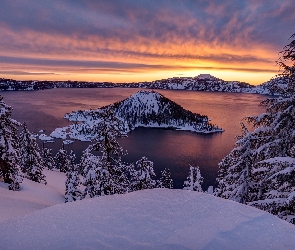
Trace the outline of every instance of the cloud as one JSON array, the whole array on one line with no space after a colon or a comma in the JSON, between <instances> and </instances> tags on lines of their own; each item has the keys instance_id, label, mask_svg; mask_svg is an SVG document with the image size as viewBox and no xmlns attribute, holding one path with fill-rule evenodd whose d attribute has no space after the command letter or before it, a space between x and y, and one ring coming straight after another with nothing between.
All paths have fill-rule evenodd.
<instances>
[{"instance_id":1,"label":"cloud","mask_svg":"<svg viewBox=\"0 0 295 250\"><path fill-rule=\"evenodd\" d=\"M20 1L2 0L0 11L0 59L2 64L42 66L55 69L59 67L70 68L95 68L106 71L129 71L166 69L202 67L247 69L254 73L257 67L261 70L272 72L279 52L286 44L295 27L295 6L293 0L271 1L256 0L224 1L214 0L210 1L198 0L150 0L111 0L107 1L93 0L71 0L57 1L45 0L41 1L33 0L24 0ZM27 72L34 72L33 68Z\"/></svg>"},{"instance_id":2,"label":"cloud","mask_svg":"<svg viewBox=\"0 0 295 250\"><path fill-rule=\"evenodd\" d=\"M14 76L23 75L38 75L36 76L41 75L57 75L59 74L48 72L34 72L18 71L8 71L0 70L0 74L5 75L16 75Z\"/></svg>"},{"instance_id":3,"label":"cloud","mask_svg":"<svg viewBox=\"0 0 295 250\"><path fill-rule=\"evenodd\" d=\"M256 72L277 72L277 70L257 68L237 67L199 66L187 66L179 64L172 65L150 64L141 64L104 61L94 61L72 60L57 60L53 59L33 58L26 58L14 57L0 56L0 60L2 64L21 65L30 65L40 69L38 70L46 69L52 71L58 72L79 73L85 74L92 73L98 74L107 73L117 73L122 72L126 73L128 72L157 71L166 70L170 71L182 69L185 70L228 70L233 71ZM54 73L38 72L14 71L8 71L0 70L0 74L25 75L39 75L52 74Z\"/></svg>"}]
</instances>

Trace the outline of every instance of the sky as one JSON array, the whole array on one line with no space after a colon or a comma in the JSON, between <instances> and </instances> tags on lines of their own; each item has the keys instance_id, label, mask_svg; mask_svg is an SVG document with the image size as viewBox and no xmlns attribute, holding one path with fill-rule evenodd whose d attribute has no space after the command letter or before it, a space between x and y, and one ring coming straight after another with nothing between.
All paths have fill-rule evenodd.
<instances>
[{"instance_id":1,"label":"sky","mask_svg":"<svg viewBox=\"0 0 295 250\"><path fill-rule=\"evenodd\" d=\"M210 74L225 80L235 80L258 84L266 81L278 73L279 68L276 63L284 46L290 42L289 38L295 31L295 4L294 0L161 0L27 0L1 0L0 17L0 77L21 80L67 80L129 82L148 81L172 77L192 77L201 74Z\"/></svg>"}]
</instances>

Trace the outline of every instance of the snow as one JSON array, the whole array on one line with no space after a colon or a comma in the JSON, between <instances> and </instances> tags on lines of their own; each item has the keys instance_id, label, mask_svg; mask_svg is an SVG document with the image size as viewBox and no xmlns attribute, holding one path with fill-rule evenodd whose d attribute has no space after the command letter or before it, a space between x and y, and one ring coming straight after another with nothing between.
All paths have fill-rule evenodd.
<instances>
[{"instance_id":1,"label":"snow","mask_svg":"<svg viewBox=\"0 0 295 250\"><path fill-rule=\"evenodd\" d=\"M8 191L4 183L0 182L0 245L2 250L11 249L242 249L294 249L295 243L295 226L261 210L199 192L180 190L161 189L143 190L121 195L104 196L86 200L64 203L65 174L48 170L44 172L49 184L45 185L26 180L21 185L22 191Z\"/></svg>"},{"instance_id":2,"label":"snow","mask_svg":"<svg viewBox=\"0 0 295 250\"><path fill-rule=\"evenodd\" d=\"M45 141L51 141L55 138L45 135L47 134L40 134L39 137L40 140Z\"/></svg>"},{"instance_id":3,"label":"snow","mask_svg":"<svg viewBox=\"0 0 295 250\"><path fill-rule=\"evenodd\" d=\"M63 144L66 144L64 145L70 144L74 142L73 140L65 140L64 139Z\"/></svg>"},{"instance_id":4,"label":"snow","mask_svg":"<svg viewBox=\"0 0 295 250\"><path fill-rule=\"evenodd\" d=\"M57 128L49 135L52 137L61 139L65 139L67 138L67 134L66 129L67 131L68 127L64 127L62 128Z\"/></svg>"},{"instance_id":5,"label":"snow","mask_svg":"<svg viewBox=\"0 0 295 250\"><path fill-rule=\"evenodd\" d=\"M201 79L214 80L219 80L217 78L209 74L201 74L197 76L196 79L203 80Z\"/></svg>"},{"instance_id":6,"label":"snow","mask_svg":"<svg viewBox=\"0 0 295 250\"><path fill-rule=\"evenodd\" d=\"M64 185L66 178L64 173L56 172L55 171L43 170L47 181L47 185L42 184L34 182L24 178L21 184L21 191L12 191L8 190L7 184L0 181L0 223L5 220L28 214L41 209L64 202L64 192L65 188Z\"/></svg>"}]
</instances>

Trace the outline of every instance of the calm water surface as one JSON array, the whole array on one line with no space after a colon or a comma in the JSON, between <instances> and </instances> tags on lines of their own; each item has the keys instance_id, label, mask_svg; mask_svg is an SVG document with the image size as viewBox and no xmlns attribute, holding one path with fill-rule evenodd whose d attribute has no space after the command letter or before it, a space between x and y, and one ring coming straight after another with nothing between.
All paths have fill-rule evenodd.
<instances>
[{"instance_id":1,"label":"calm water surface","mask_svg":"<svg viewBox=\"0 0 295 250\"><path fill-rule=\"evenodd\" d=\"M189 132L157 129L139 128L128 134L128 138L120 139L121 146L130 153L123 159L128 162L132 162L146 156L153 161L156 174L160 177L160 171L165 167L170 168L174 182L174 188L181 188L188 174L189 164L199 166L204 179L204 190L210 185L214 185L219 163L223 157L231 151L235 142L235 136L240 135L240 122L246 116L261 114L265 110L258 106L265 96L253 94L230 93L163 90L156 90L185 108L197 113L208 115L212 122L223 128L226 132L211 134L200 134ZM30 131L37 133L41 128L48 135L57 127L67 126L69 122L63 118L64 114L75 110L94 109L128 97L139 90L137 89L111 89L55 89L39 91L19 92L1 92L5 102L13 107L13 117L20 122L26 122ZM64 147L68 150L74 150L78 158L89 143L77 141ZM56 140L56 142L46 145L56 151L62 144L62 140Z\"/></svg>"}]
</instances>

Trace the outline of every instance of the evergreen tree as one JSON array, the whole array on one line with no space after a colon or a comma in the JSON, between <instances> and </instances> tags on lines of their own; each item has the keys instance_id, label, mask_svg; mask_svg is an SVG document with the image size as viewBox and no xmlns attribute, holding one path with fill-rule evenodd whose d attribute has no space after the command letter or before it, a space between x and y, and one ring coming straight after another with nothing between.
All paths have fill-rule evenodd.
<instances>
[{"instance_id":1,"label":"evergreen tree","mask_svg":"<svg viewBox=\"0 0 295 250\"><path fill-rule=\"evenodd\" d=\"M164 188L173 189L173 179L172 181L170 170L168 168L164 168L163 172L162 170L161 173L160 183L159 187Z\"/></svg>"},{"instance_id":2,"label":"evergreen tree","mask_svg":"<svg viewBox=\"0 0 295 250\"><path fill-rule=\"evenodd\" d=\"M72 150L71 150L68 156L68 170L77 169L78 171L78 167L75 165L77 165L76 162L76 156Z\"/></svg>"},{"instance_id":3,"label":"evergreen tree","mask_svg":"<svg viewBox=\"0 0 295 250\"><path fill-rule=\"evenodd\" d=\"M95 130L97 135L94 140L94 144L88 148L88 157L92 158L90 151L100 151L102 155L96 158L95 164L92 163L84 172L85 180L83 184L87 186L86 191L96 196L113 194L118 193L124 193L128 191L129 182L126 173L126 167L121 160L121 155L123 155L123 148L118 144L117 138L126 137L125 127L124 122L116 117L111 109L107 107L100 115L101 121L96 125Z\"/></svg>"},{"instance_id":4,"label":"evergreen tree","mask_svg":"<svg viewBox=\"0 0 295 250\"><path fill-rule=\"evenodd\" d=\"M43 160L40 154L40 150L35 138L29 131L25 123L24 123L22 129L20 133L20 146L21 164L21 168L22 170L30 180L37 182L46 184L47 183L45 178L46 178L44 174L43 175L44 165Z\"/></svg>"},{"instance_id":5,"label":"evergreen tree","mask_svg":"<svg viewBox=\"0 0 295 250\"><path fill-rule=\"evenodd\" d=\"M257 139L255 132L251 134L243 123L241 123L242 127L242 135L237 137L239 139L236 143L235 147L219 164L219 171L217 180L218 186L215 190L215 195L224 198L229 199L245 204L253 199L254 194L253 193L254 186L254 181L252 177L253 166L255 159L255 146Z\"/></svg>"},{"instance_id":6,"label":"evergreen tree","mask_svg":"<svg viewBox=\"0 0 295 250\"><path fill-rule=\"evenodd\" d=\"M52 149L48 148L44 148L43 151L43 159L44 165L47 169L52 170L56 167L55 165L55 161L53 156L52 153Z\"/></svg>"},{"instance_id":7,"label":"evergreen tree","mask_svg":"<svg viewBox=\"0 0 295 250\"><path fill-rule=\"evenodd\" d=\"M295 224L295 158L287 157L274 157L258 163L254 172L254 175L260 184L260 189L258 195L258 199L254 201L249 203L249 205L254 206L260 209L265 210L277 216L290 222Z\"/></svg>"},{"instance_id":8,"label":"evergreen tree","mask_svg":"<svg viewBox=\"0 0 295 250\"><path fill-rule=\"evenodd\" d=\"M110 181L109 173L107 163L102 157L94 155L87 150L85 150L81 158L80 166L83 166L83 171L82 171L84 178L83 184L85 187L83 194L83 199L88 195L90 198L107 195L111 194Z\"/></svg>"},{"instance_id":9,"label":"evergreen tree","mask_svg":"<svg viewBox=\"0 0 295 250\"><path fill-rule=\"evenodd\" d=\"M0 96L0 177L3 177L5 183L9 183L9 190L20 190L20 184L22 181L22 176L20 172L20 160L19 147L17 133L17 127L21 124L11 118L12 108L5 103L2 96Z\"/></svg>"},{"instance_id":10,"label":"evergreen tree","mask_svg":"<svg viewBox=\"0 0 295 250\"><path fill-rule=\"evenodd\" d=\"M66 185L65 198L65 202L70 202L74 201L79 200L82 198L82 192L79 188L79 186L81 183L79 176L78 165L74 163L76 158L75 155L72 150L69 155L69 159L68 170L66 174L67 178L65 185Z\"/></svg>"},{"instance_id":11,"label":"evergreen tree","mask_svg":"<svg viewBox=\"0 0 295 250\"><path fill-rule=\"evenodd\" d=\"M184 183L184 190L189 190L194 191L203 192L202 188L201 186L203 182L203 178L201 175L199 167L194 167L190 165L189 175Z\"/></svg>"},{"instance_id":12,"label":"evergreen tree","mask_svg":"<svg viewBox=\"0 0 295 250\"><path fill-rule=\"evenodd\" d=\"M63 149L59 149L55 157L55 162L56 168L60 170L60 172L62 172L66 173L68 169L68 165L67 152Z\"/></svg>"},{"instance_id":13,"label":"evergreen tree","mask_svg":"<svg viewBox=\"0 0 295 250\"><path fill-rule=\"evenodd\" d=\"M153 166L153 162L148 160L146 157L142 157L141 159L136 162L134 170L131 173L131 182L130 180L131 190L134 191L146 189L151 189L156 187L156 181L151 178L156 176L154 172Z\"/></svg>"},{"instance_id":14,"label":"evergreen tree","mask_svg":"<svg viewBox=\"0 0 295 250\"><path fill-rule=\"evenodd\" d=\"M127 137L126 132L125 125L123 121L115 116L114 112L111 108L107 108L100 114L101 118L101 122L96 125L94 129L95 129L97 135L91 148L91 150L99 151L103 153L106 157L108 162L112 162L113 157L118 157L124 154L123 148L118 144L117 138Z\"/></svg>"},{"instance_id":15,"label":"evergreen tree","mask_svg":"<svg viewBox=\"0 0 295 250\"><path fill-rule=\"evenodd\" d=\"M294 180L295 174L294 166L295 162L295 118L295 34L291 36L292 42L283 48L281 57L278 62L283 72L279 75L280 85L275 78L272 82L272 91L281 95L276 98L269 98L260 103L267 111L260 115L247 118L248 122L254 126L255 130L243 137L244 142L239 153L237 158L233 153L235 149L221 162L218 180L218 187L216 195L252 205L267 211L291 222L295 223L294 215L295 191L295 184ZM249 163L246 168L245 162ZM285 84L281 84L283 80Z\"/></svg>"}]
</instances>

